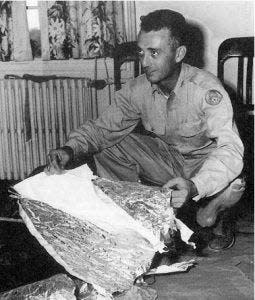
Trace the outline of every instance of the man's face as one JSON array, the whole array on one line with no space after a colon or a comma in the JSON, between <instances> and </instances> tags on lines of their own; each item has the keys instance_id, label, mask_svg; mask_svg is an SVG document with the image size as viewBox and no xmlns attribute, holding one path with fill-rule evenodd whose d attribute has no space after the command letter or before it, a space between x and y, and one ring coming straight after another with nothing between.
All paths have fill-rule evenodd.
<instances>
[{"instance_id":1,"label":"man's face","mask_svg":"<svg viewBox=\"0 0 255 300\"><path fill-rule=\"evenodd\" d=\"M176 48L172 44L172 39L171 41L169 30L164 28L158 31L152 31L148 32L140 31L138 38L139 55L141 63L147 78L151 83L158 83L171 77L176 69L177 63L175 58L176 56Z\"/></svg>"}]
</instances>

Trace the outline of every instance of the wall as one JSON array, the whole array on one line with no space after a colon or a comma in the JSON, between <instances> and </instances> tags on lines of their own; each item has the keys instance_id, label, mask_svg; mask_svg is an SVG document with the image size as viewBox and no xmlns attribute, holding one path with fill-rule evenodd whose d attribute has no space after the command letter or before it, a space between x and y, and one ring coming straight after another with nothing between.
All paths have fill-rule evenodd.
<instances>
[{"instance_id":1,"label":"wall","mask_svg":"<svg viewBox=\"0 0 255 300\"><path fill-rule=\"evenodd\" d=\"M199 30L201 30L201 34L204 40L204 44L202 46L204 47L203 60L203 67L216 75L217 73L217 54L218 48L222 41L228 38L234 37L253 36L254 34L254 8L253 1L136 1L137 28L139 29L140 19L140 15L145 15L150 12L157 9L169 9L177 11L183 14L189 23L193 24ZM232 77L234 65L226 69L226 76L228 76L230 81L235 81Z\"/></svg>"}]
</instances>

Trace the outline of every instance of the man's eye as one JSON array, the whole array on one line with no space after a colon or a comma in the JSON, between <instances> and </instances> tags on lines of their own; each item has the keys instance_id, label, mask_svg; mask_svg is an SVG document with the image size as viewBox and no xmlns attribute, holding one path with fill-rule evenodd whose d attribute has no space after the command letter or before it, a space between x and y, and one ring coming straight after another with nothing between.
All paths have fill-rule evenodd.
<instances>
[{"instance_id":1,"label":"man's eye","mask_svg":"<svg viewBox=\"0 0 255 300\"><path fill-rule=\"evenodd\" d=\"M137 53L139 57L143 56L144 54L145 53L141 50L138 50Z\"/></svg>"},{"instance_id":2,"label":"man's eye","mask_svg":"<svg viewBox=\"0 0 255 300\"><path fill-rule=\"evenodd\" d=\"M159 53L157 50L152 50L151 52L151 56L155 58L156 57L160 54Z\"/></svg>"}]
</instances>

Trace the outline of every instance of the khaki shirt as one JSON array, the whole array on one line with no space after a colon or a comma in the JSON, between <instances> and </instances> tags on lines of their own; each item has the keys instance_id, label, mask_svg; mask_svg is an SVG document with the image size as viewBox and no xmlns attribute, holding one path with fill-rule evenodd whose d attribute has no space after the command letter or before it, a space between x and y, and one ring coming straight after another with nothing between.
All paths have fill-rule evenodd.
<instances>
[{"instance_id":1,"label":"khaki shirt","mask_svg":"<svg viewBox=\"0 0 255 300\"><path fill-rule=\"evenodd\" d=\"M243 146L236 127L233 121L233 112L231 102L228 95L217 78L210 73L183 63L182 68L176 85L168 99L157 86L152 84L142 75L126 83L120 91L116 92L115 100L97 120L87 122L78 129L72 132L66 145L72 147L76 156L80 153L89 152L93 153L98 152L119 142L133 130L141 118L144 128L153 133L180 152L187 161L198 158L204 157L203 164L199 171L190 178L195 184L198 190L199 194L194 200L213 195L223 189L241 173L243 166Z\"/></svg>"}]
</instances>

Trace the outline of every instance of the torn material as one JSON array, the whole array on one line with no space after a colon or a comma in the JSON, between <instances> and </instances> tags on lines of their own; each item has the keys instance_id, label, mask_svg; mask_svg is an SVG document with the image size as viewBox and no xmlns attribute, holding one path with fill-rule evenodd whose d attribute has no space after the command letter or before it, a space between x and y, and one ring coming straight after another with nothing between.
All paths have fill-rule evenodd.
<instances>
[{"instance_id":1,"label":"torn material","mask_svg":"<svg viewBox=\"0 0 255 300\"><path fill-rule=\"evenodd\" d=\"M95 177L87 166L83 166L69 171L62 175L53 175L49 176L44 173L40 173L17 184L13 188L21 195L20 206L20 214L29 230L49 253L71 274L91 284L102 294L108 295L118 291L124 291L131 287L135 278L147 272L156 251L163 251L165 245L159 238L159 231L167 225L173 230L177 223L171 208L169 211L169 198L160 192L159 188L144 186L138 183L116 182Z\"/></svg>"},{"instance_id":2,"label":"torn material","mask_svg":"<svg viewBox=\"0 0 255 300\"><path fill-rule=\"evenodd\" d=\"M153 232L157 239L161 239L161 234L165 235L172 230L179 230L183 241L191 246L195 249L195 243L188 241L193 233L183 222L175 217L173 208L170 207L171 197L171 191L164 192L163 193L159 187L149 187L138 183L121 181L113 181L102 178L98 178L93 182L97 186L118 205L135 219L142 223L143 226Z\"/></svg>"},{"instance_id":3,"label":"torn material","mask_svg":"<svg viewBox=\"0 0 255 300\"><path fill-rule=\"evenodd\" d=\"M161 265L156 268L151 269L144 275L156 275L173 273L180 272L184 272L188 270L188 268L192 267L194 265L195 261L196 260L189 260L191 261L186 261L178 263L175 263L171 265Z\"/></svg>"},{"instance_id":4,"label":"torn material","mask_svg":"<svg viewBox=\"0 0 255 300\"><path fill-rule=\"evenodd\" d=\"M58 274L46 279L22 286L0 294L0 299L4 300L25 299L41 300L44 299L74 300L78 299L75 296L75 288L76 288L74 283L67 275L63 274Z\"/></svg>"},{"instance_id":5,"label":"torn material","mask_svg":"<svg viewBox=\"0 0 255 300\"><path fill-rule=\"evenodd\" d=\"M151 244L133 231L129 231L117 234L109 233L86 221L83 221L59 210L53 208L43 202L25 199L20 199L20 214L30 232L54 259L65 268L68 273L88 283L92 284L99 294L110 299L110 295L117 291L123 291L129 289L132 285L136 276L140 275L149 269L151 260L154 255L154 251Z\"/></svg>"}]
</instances>

